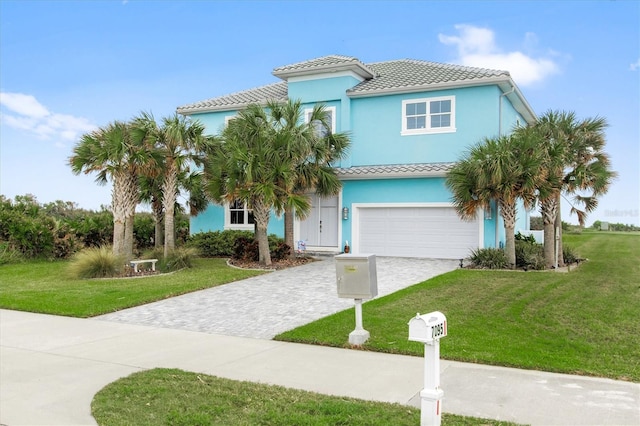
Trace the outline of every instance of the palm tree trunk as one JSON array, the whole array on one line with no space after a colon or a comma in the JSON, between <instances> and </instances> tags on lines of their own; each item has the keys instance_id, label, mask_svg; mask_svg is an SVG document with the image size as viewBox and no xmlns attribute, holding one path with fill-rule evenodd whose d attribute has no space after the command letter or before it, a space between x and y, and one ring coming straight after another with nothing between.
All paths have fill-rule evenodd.
<instances>
[{"instance_id":1,"label":"palm tree trunk","mask_svg":"<svg viewBox=\"0 0 640 426\"><path fill-rule=\"evenodd\" d=\"M561 208L561 195L559 192L556 198L557 202L557 212L554 225L558 232L557 236L558 240L558 252L557 254L558 266L563 267L565 266L563 255L562 236L562 231Z\"/></svg>"},{"instance_id":2,"label":"palm tree trunk","mask_svg":"<svg viewBox=\"0 0 640 426\"><path fill-rule=\"evenodd\" d=\"M272 265L269 248L267 230L270 213L270 209L266 206L262 200L255 200L253 204L253 210L256 227L256 238L258 242L259 254L259 264L266 266Z\"/></svg>"},{"instance_id":3,"label":"palm tree trunk","mask_svg":"<svg viewBox=\"0 0 640 426\"><path fill-rule=\"evenodd\" d=\"M289 256L291 259L295 258L294 235L294 216L293 209L286 206L284 214L284 237L285 243L291 248Z\"/></svg>"},{"instance_id":4,"label":"palm tree trunk","mask_svg":"<svg viewBox=\"0 0 640 426\"><path fill-rule=\"evenodd\" d=\"M514 269L516 264L515 245L515 231L516 209L515 203L508 203L500 200L500 205L501 215L504 221L505 233L505 251L510 268Z\"/></svg>"},{"instance_id":5,"label":"palm tree trunk","mask_svg":"<svg viewBox=\"0 0 640 426\"><path fill-rule=\"evenodd\" d=\"M555 253L555 221L557 214L557 199L555 194L541 201L540 206L540 212L543 220L544 240L544 255L546 267L549 268L554 267L556 262Z\"/></svg>"},{"instance_id":6,"label":"palm tree trunk","mask_svg":"<svg viewBox=\"0 0 640 426\"><path fill-rule=\"evenodd\" d=\"M113 252L115 256L125 256L124 244L125 236L126 211L125 204L126 193L124 189L125 185L124 184L125 178L122 173L114 173L113 177L112 200L112 210L114 221L113 244Z\"/></svg>"},{"instance_id":7,"label":"palm tree trunk","mask_svg":"<svg viewBox=\"0 0 640 426\"><path fill-rule=\"evenodd\" d=\"M124 254L127 260L133 259L134 231L134 219L136 215L132 214L127 216L125 220L124 233Z\"/></svg>"},{"instance_id":8,"label":"palm tree trunk","mask_svg":"<svg viewBox=\"0 0 640 426\"><path fill-rule=\"evenodd\" d=\"M175 164L168 167L167 175L163 183L163 205L165 213L164 218L165 239L164 248L164 257L167 258L170 252L175 249L175 227L174 220L177 185L177 172L175 168Z\"/></svg>"},{"instance_id":9,"label":"palm tree trunk","mask_svg":"<svg viewBox=\"0 0 640 426\"><path fill-rule=\"evenodd\" d=\"M134 230L135 208L138 202L139 193L137 176L133 174L128 174L126 180L125 214L124 248L124 254L127 260L133 259Z\"/></svg>"},{"instance_id":10,"label":"palm tree trunk","mask_svg":"<svg viewBox=\"0 0 640 426\"><path fill-rule=\"evenodd\" d=\"M152 207L155 226L154 247L158 249L164 246L164 226L162 201L159 199L154 197L152 203Z\"/></svg>"}]
</instances>

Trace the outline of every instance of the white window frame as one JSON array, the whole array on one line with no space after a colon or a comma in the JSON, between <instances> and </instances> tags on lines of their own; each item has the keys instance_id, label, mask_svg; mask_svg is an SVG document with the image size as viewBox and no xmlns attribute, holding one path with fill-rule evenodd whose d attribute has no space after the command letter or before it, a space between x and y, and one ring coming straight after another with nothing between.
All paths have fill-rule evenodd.
<instances>
[{"instance_id":1,"label":"white window frame","mask_svg":"<svg viewBox=\"0 0 640 426\"><path fill-rule=\"evenodd\" d=\"M336 131L336 108L335 106L331 106L329 107L325 107L325 110L331 114L331 133L335 133ZM306 108L304 111L304 122L308 124L310 116L313 111L313 108Z\"/></svg>"},{"instance_id":2,"label":"white window frame","mask_svg":"<svg viewBox=\"0 0 640 426\"><path fill-rule=\"evenodd\" d=\"M451 133L456 131L455 118L455 96L445 96L443 97L408 99L402 101L402 126L401 135L437 134L438 133ZM450 125L446 127L431 127L431 117L437 113L432 114L430 110L431 102L438 101L447 101L447 100L451 102ZM417 103L426 103L426 109L425 120L426 127L418 129L407 129L407 121L406 106L409 104L415 104Z\"/></svg>"},{"instance_id":3,"label":"white window frame","mask_svg":"<svg viewBox=\"0 0 640 426\"><path fill-rule=\"evenodd\" d=\"M247 223L249 216L250 209L247 209L246 203L244 203L244 224L235 224L231 223L231 214L230 203L226 202L224 204L224 230L243 230L254 231L254 223Z\"/></svg>"}]
</instances>

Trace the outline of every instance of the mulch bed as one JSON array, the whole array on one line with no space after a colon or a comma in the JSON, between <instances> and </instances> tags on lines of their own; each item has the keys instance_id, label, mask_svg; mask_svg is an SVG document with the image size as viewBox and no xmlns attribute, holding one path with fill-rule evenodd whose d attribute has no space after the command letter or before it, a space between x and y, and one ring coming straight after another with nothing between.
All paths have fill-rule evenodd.
<instances>
[{"instance_id":1,"label":"mulch bed","mask_svg":"<svg viewBox=\"0 0 640 426\"><path fill-rule=\"evenodd\" d=\"M244 269L273 270L282 270L291 267L300 266L316 260L314 258L301 256L293 259L273 260L271 265L267 267L262 265L258 261L253 261L234 259L229 259L228 264L235 267Z\"/></svg>"}]
</instances>

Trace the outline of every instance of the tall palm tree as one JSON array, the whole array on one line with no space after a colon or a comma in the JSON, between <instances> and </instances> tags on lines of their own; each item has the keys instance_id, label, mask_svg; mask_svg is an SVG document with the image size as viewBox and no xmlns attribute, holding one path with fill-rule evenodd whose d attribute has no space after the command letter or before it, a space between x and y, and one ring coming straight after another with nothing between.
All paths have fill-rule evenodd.
<instances>
[{"instance_id":1,"label":"tall palm tree","mask_svg":"<svg viewBox=\"0 0 640 426\"><path fill-rule=\"evenodd\" d=\"M208 194L215 201L220 202L224 201L229 202L240 200L253 211L259 252L259 262L264 265L271 265L267 236L267 230L271 209L282 213L286 201L302 209L307 202L304 197L286 193L293 187L295 164L286 149L290 141L283 133L278 133L263 108L256 104L251 104L239 112L235 119L230 121L222 134L222 138L215 143L204 168Z\"/></svg>"},{"instance_id":2,"label":"tall palm tree","mask_svg":"<svg viewBox=\"0 0 640 426\"><path fill-rule=\"evenodd\" d=\"M149 151L143 140L132 137L129 123L115 121L107 126L85 134L73 150L73 154L68 160L74 174L85 173L97 173L96 181L102 185L106 184L110 177L113 182L112 195L112 211L114 218L113 252L117 255L122 255L128 258L132 256L133 239L132 228L128 236L126 230L127 220L132 226L135 207L138 202L138 178L140 171L149 161L147 154Z\"/></svg>"},{"instance_id":3,"label":"tall palm tree","mask_svg":"<svg viewBox=\"0 0 640 426\"><path fill-rule=\"evenodd\" d=\"M523 200L525 207L531 207L535 201L536 192L540 179L539 166L541 159L540 151L536 145L537 140L529 135L521 133L516 136L501 136L497 138L487 138L472 147L460 161L449 171L445 185L451 190L453 203L458 214L463 220L474 220L479 212L488 207L492 199L497 201L504 224L506 237L505 251L511 267L515 267L515 238L516 204L518 199Z\"/></svg>"},{"instance_id":4,"label":"tall palm tree","mask_svg":"<svg viewBox=\"0 0 640 426\"><path fill-rule=\"evenodd\" d=\"M561 235L556 235L556 229L561 230L560 201L563 193L573 195L574 204L570 212L577 215L580 225L584 225L587 214L596 208L598 197L606 192L616 173L610 169L610 158L603 150L606 142L604 131L607 126L605 118L590 118L578 120L574 112L554 111L550 110L541 116L533 126L542 147L546 150L546 157L542 170L546 177L541 187L539 207L543 220L545 261L548 267L563 264ZM556 237L558 241L558 253L555 253Z\"/></svg>"},{"instance_id":5,"label":"tall palm tree","mask_svg":"<svg viewBox=\"0 0 640 426\"><path fill-rule=\"evenodd\" d=\"M277 134L281 136L286 142L286 153L290 156L293 163L295 177L288 182L292 186L285 191L287 198L284 205L284 237L286 244L293 249L294 245L293 227L294 223L294 215L302 219L308 215L310 208L309 199L304 195L311 191L315 191L319 196L330 196L338 194L342 186L331 164L342 159L346 155L350 142L348 135L344 133L332 133L329 118L325 106L321 104L315 105L307 118L303 117L304 111L300 100L289 100L285 103L272 101L266 104L270 120ZM296 253L292 250L290 255L293 257Z\"/></svg>"},{"instance_id":6,"label":"tall palm tree","mask_svg":"<svg viewBox=\"0 0 640 426\"><path fill-rule=\"evenodd\" d=\"M204 135L204 127L201 123L176 114L172 116L163 118L160 127L150 113L141 113L139 124L148 129L155 143L155 147L163 157L162 164L162 207L164 211L164 256L167 257L170 252L175 249L175 205L179 191L179 175L190 168L194 153L202 149L206 141Z\"/></svg>"}]
</instances>

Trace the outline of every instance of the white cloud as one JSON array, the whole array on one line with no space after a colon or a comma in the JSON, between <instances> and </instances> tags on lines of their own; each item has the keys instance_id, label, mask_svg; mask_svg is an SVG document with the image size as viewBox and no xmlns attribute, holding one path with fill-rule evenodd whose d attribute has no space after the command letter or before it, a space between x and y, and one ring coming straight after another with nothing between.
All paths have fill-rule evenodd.
<instances>
[{"instance_id":1,"label":"white cloud","mask_svg":"<svg viewBox=\"0 0 640 426\"><path fill-rule=\"evenodd\" d=\"M97 127L84 118L65 114L53 113L40 103L34 96L20 93L14 93L0 92L0 104L10 112L0 113L0 122L14 128L32 133L42 139L57 139L60 146L60 141L74 141L83 133L93 130Z\"/></svg>"},{"instance_id":2,"label":"white cloud","mask_svg":"<svg viewBox=\"0 0 640 426\"><path fill-rule=\"evenodd\" d=\"M490 29L477 27L470 25L460 24L454 26L459 34L452 36L439 34L440 42L447 45L453 45L457 47L458 55L457 62L462 65L485 68L507 70L518 84L525 86L538 82L555 73L559 72L559 68L553 59L543 57L535 58L520 51L504 52L496 45L494 32ZM533 33L525 33L524 47L531 49L538 43L537 36Z\"/></svg>"},{"instance_id":3,"label":"white cloud","mask_svg":"<svg viewBox=\"0 0 640 426\"><path fill-rule=\"evenodd\" d=\"M639 69L640 67L640 57L635 63L631 63L630 65L630 69L631 71L635 71Z\"/></svg>"},{"instance_id":4,"label":"white cloud","mask_svg":"<svg viewBox=\"0 0 640 426\"><path fill-rule=\"evenodd\" d=\"M12 111L24 116L33 117L44 117L50 114L50 112L32 96L19 93L12 93L0 92L0 104L3 105Z\"/></svg>"}]
</instances>

